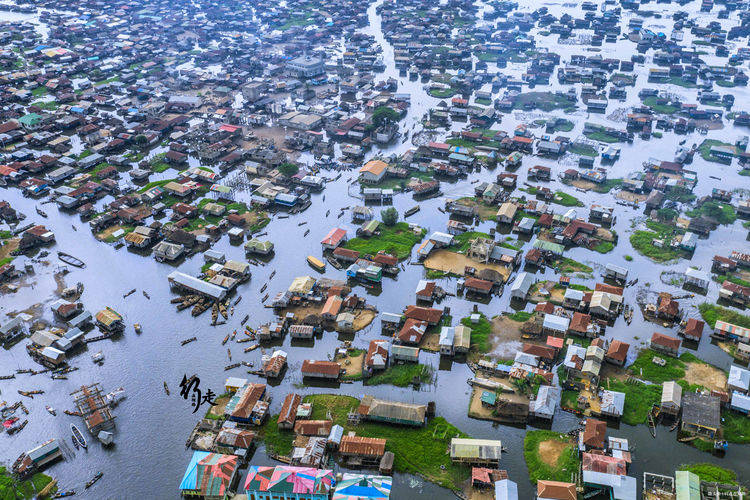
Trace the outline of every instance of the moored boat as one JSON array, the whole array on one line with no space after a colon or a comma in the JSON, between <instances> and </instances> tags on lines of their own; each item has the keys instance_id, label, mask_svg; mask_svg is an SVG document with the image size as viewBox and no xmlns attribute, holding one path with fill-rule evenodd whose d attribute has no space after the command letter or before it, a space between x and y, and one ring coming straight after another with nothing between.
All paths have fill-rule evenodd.
<instances>
[{"instance_id":1,"label":"moored boat","mask_svg":"<svg viewBox=\"0 0 750 500\"><path fill-rule=\"evenodd\" d=\"M87 449L87 443L82 433L75 424L70 424L71 433L74 439L82 448Z\"/></svg>"},{"instance_id":2,"label":"moored boat","mask_svg":"<svg viewBox=\"0 0 750 500\"><path fill-rule=\"evenodd\" d=\"M94 484L103 476L103 472L98 472L94 477L85 484L85 489L89 488Z\"/></svg>"},{"instance_id":3,"label":"moored boat","mask_svg":"<svg viewBox=\"0 0 750 500\"><path fill-rule=\"evenodd\" d=\"M322 261L313 256L308 256L307 259L308 264L315 269L320 272L324 272L326 267L326 264Z\"/></svg>"}]
</instances>

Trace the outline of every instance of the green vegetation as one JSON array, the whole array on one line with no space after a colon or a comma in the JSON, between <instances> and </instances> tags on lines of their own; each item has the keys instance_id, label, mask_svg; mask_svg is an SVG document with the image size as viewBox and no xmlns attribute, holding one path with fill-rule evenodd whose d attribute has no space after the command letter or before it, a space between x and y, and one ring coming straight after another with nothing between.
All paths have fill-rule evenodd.
<instances>
[{"instance_id":1,"label":"green vegetation","mask_svg":"<svg viewBox=\"0 0 750 500\"><path fill-rule=\"evenodd\" d=\"M48 90L45 86L40 85L31 91L32 96L37 97L43 96L43 95L47 94Z\"/></svg>"},{"instance_id":2,"label":"green vegetation","mask_svg":"<svg viewBox=\"0 0 750 500\"><path fill-rule=\"evenodd\" d=\"M53 111L57 109L60 105L56 101L52 100L54 101L37 101L31 104L34 106L38 107L43 110L49 111Z\"/></svg>"},{"instance_id":3,"label":"green vegetation","mask_svg":"<svg viewBox=\"0 0 750 500\"><path fill-rule=\"evenodd\" d=\"M153 156L149 161L150 168L153 172L158 173L162 173L172 167L168 164L164 160L166 153L160 153Z\"/></svg>"},{"instance_id":4,"label":"green vegetation","mask_svg":"<svg viewBox=\"0 0 750 500\"><path fill-rule=\"evenodd\" d=\"M52 480L52 478L42 473L36 473L30 478L23 481L20 481L14 476L4 467L0 465L0 499L5 500L10 500L31 499L36 497L38 492L44 489ZM56 486L52 488L52 494L58 490Z\"/></svg>"},{"instance_id":5,"label":"green vegetation","mask_svg":"<svg viewBox=\"0 0 750 500\"><path fill-rule=\"evenodd\" d=\"M613 250L615 245L611 242L607 241L601 241L592 249L598 252L604 254L609 252Z\"/></svg>"},{"instance_id":6,"label":"green vegetation","mask_svg":"<svg viewBox=\"0 0 750 500\"><path fill-rule=\"evenodd\" d=\"M551 133L562 132L570 132L575 126L573 122L569 120L563 118L559 118L554 121Z\"/></svg>"},{"instance_id":7,"label":"green vegetation","mask_svg":"<svg viewBox=\"0 0 750 500\"><path fill-rule=\"evenodd\" d=\"M633 257L630 255L626 255L625 254L624 259L629 262L633 261Z\"/></svg>"},{"instance_id":8,"label":"green vegetation","mask_svg":"<svg viewBox=\"0 0 750 500\"><path fill-rule=\"evenodd\" d=\"M654 231L636 230L630 237L630 242L635 250L657 262L664 262L680 258L683 254L678 250L670 247L671 240L675 231L674 227L659 223L648 219L646 226ZM652 242L655 238L663 241L663 246L658 247Z\"/></svg>"},{"instance_id":9,"label":"green vegetation","mask_svg":"<svg viewBox=\"0 0 750 500\"><path fill-rule=\"evenodd\" d=\"M685 213L692 218L703 216L716 220L720 224L726 225L734 223L737 217L734 209L732 205L727 203L720 203L716 201L707 201L699 207Z\"/></svg>"},{"instance_id":10,"label":"green vegetation","mask_svg":"<svg viewBox=\"0 0 750 500\"><path fill-rule=\"evenodd\" d=\"M567 193L560 191L556 191L552 200L552 203L556 203L566 207L570 207L579 206L579 207L584 206L583 202L571 195Z\"/></svg>"},{"instance_id":11,"label":"green vegetation","mask_svg":"<svg viewBox=\"0 0 750 500\"><path fill-rule=\"evenodd\" d=\"M489 337L492 329L490 321L483 315L481 315L479 322L475 324L471 322L470 316L462 319L461 320L461 324L471 329L470 338L470 347L474 347L478 352L485 353L491 351L492 347Z\"/></svg>"},{"instance_id":12,"label":"green vegetation","mask_svg":"<svg viewBox=\"0 0 750 500\"><path fill-rule=\"evenodd\" d=\"M11 231L5 230L0 230L0 240L9 239L13 236Z\"/></svg>"},{"instance_id":13,"label":"green vegetation","mask_svg":"<svg viewBox=\"0 0 750 500\"><path fill-rule=\"evenodd\" d=\"M394 255L400 260L407 258L411 253L412 247L420 241L427 231L423 229L417 234L409 228L408 224L404 222L400 222L391 227L381 226L379 230L379 234L369 238L363 238L357 237L350 240L344 244L344 248L358 251L365 254L375 254L381 250Z\"/></svg>"},{"instance_id":14,"label":"green vegetation","mask_svg":"<svg viewBox=\"0 0 750 500\"><path fill-rule=\"evenodd\" d=\"M697 86L696 84L683 80L682 77L677 76L673 76L664 81L665 83L669 83L685 88L696 88Z\"/></svg>"},{"instance_id":15,"label":"green vegetation","mask_svg":"<svg viewBox=\"0 0 750 500\"><path fill-rule=\"evenodd\" d=\"M560 274L583 273L589 274L593 272L593 269L589 266L566 257L562 257L556 261L555 268Z\"/></svg>"},{"instance_id":16,"label":"green vegetation","mask_svg":"<svg viewBox=\"0 0 750 500\"><path fill-rule=\"evenodd\" d=\"M524 456L529 472L529 479L533 484L540 480L549 480L570 482L574 473L578 472L579 462L577 448L567 435L547 430L534 430L526 432L524 439ZM541 443L546 441L557 441L563 443L570 443L559 456L556 464L548 464L541 456L539 450Z\"/></svg>"},{"instance_id":17,"label":"green vegetation","mask_svg":"<svg viewBox=\"0 0 750 500\"><path fill-rule=\"evenodd\" d=\"M388 208L381 210L381 219L386 226L394 226L398 221L399 215L398 210L394 207L388 207Z\"/></svg>"},{"instance_id":18,"label":"green vegetation","mask_svg":"<svg viewBox=\"0 0 750 500\"><path fill-rule=\"evenodd\" d=\"M1 267L12 262L15 259L13 258L15 257L10 256L0 259L0 267Z\"/></svg>"},{"instance_id":19,"label":"green vegetation","mask_svg":"<svg viewBox=\"0 0 750 500\"><path fill-rule=\"evenodd\" d=\"M678 470L684 470L689 471L697 475L701 481L712 482L717 482L725 484L736 484L737 475L734 471L711 464L707 463L698 463L694 464L684 464L680 466Z\"/></svg>"},{"instance_id":20,"label":"green vegetation","mask_svg":"<svg viewBox=\"0 0 750 500\"><path fill-rule=\"evenodd\" d=\"M287 162L282 164L278 167L278 171L283 175L287 177L291 177L295 175L299 172L299 166L293 163Z\"/></svg>"},{"instance_id":21,"label":"green vegetation","mask_svg":"<svg viewBox=\"0 0 750 500\"><path fill-rule=\"evenodd\" d=\"M728 275L713 275L712 279L719 283L723 283L724 281L728 281L735 284L746 287L750 287L750 281L745 280L734 276ZM2 237L0 234L0 240Z\"/></svg>"},{"instance_id":22,"label":"green vegetation","mask_svg":"<svg viewBox=\"0 0 750 500\"><path fill-rule=\"evenodd\" d=\"M600 193L607 193L614 188L619 186L623 183L623 179L608 179L603 182L596 185L593 191Z\"/></svg>"},{"instance_id":23,"label":"green vegetation","mask_svg":"<svg viewBox=\"0 0 750 500\"><path fill-rule=\"evenodd\" d=\"M698 149L701 156L704 160L709 161L721 163L726 163L726 161L722 159L717 158L712 155L710 151L712 147L724 146L736 150L732 144L723 142L719 140L713 139L705 139L700 145Z\"/></svg>"},{"instance_id":24,"label":"green vegetation","mask_svg":"<svg viewBox=\"0 0 750 500\"><path fill-rule=\"evenodd\" d=\"M657 404L661 401L662 385L647 385L639 382L633 383L626 383L610 377L604 385L608 390L625 393L625 402L623 410L622 420L625 424L632 425L643 424L647 422L647 416L653 404Z\"/></svg>"},{"instance_id":25,"label":"green vegetation","mask_svg":"<svg viewBox=\"0 0 750 500\"><path fill-rule=\"evenodd\" d=\"M378 127L386 123L399 121L400 115L396 110L390 107L386 106L380 106L375 109L372 115L372 122L375 127Z\"/></svg>"},{"instance_id":26,"label":"green vegetation","mask_svg":"<svg viewBox=\"0 0 750 500\"><path fill-rule=\"evenodd\" d=\"M350 426L347 421L347 414L358 407L359 401L354 397L323 394L305 396L303 401L313 403L312 419L325 419L330 417L335 424L342 425L346 431L352 431L361 436L387 439L386 449L395 454L394 469L398 472L419 475L432 482L455 491L459 489L461 485L469 476L470 468L452 463L446 451L452 437L469 437L441 417L433 418L423 427L413 427L363 421L357 426ZM270 420L276 428L276 416Z\"/></svg>"},{"instance_id":27,"label":"green vegetation","mask_svg":"<svg viewBox=\"0 0 750 500\"><path fill-rule=\"evenodd\" d=\"M507 318L513 321L520 322L525 322L529 320L534 314L529 312L523 311L518 311L511 314L506 314Z\"/></svg>"},{"instance_id":28,"label":"green vegetation","mask_svg":"<svg viewBox=\"0 0 750 500\"><path fill-rule=\"evenodd\" d=\"M283 456L289 456L292 452L295 435L291 430L287 430L279 429L277 422L280 415L277 414L270 417L262 428L262 433L267 452Z\"/></svg>"},{"instance_id":29,"label":"green vegetation","mask_svg":"<svg viewBox=\"0 0 750 500\"><path fill-rule=\"evenodd\" d=\"M572 142L568 148L568 152L582 156L595 157L599 155L597 149L587 144L578 143Z\"/></svg>"},{"instance_id":30,"label":"green vegetation","mask_svg":"<svg viewBox=\"0 0 750 500\"><path fill-rule=\"evenodd\" d=\"M745 328L750 328L750 316L744 315L736 311L713 304L707 303L701 303L698 307L704 321L713 329L717 320L724 321Z\"/></svg>"},{"instance_id":31,"label":"green vegetation","mask_svg":"<svg viewBox=\"0 0 750 500\"><path fill-rule=\"evenodd\" d=\"M696 197L690 190L684 187L676 186L669 190L665 194L665 198L672 201L682 202L683 203L692 202Z\"/></svg>"},{"instance_id":32,"label":"green vegetation","mask_svg":"<svg viewBox=\"0 0 750 500\"><path fill-rule=\"evenodd\" d=\"M650 349L644 349L639 352L635 362L627 369L636 377L659 384L671 380L680 381L685 375L686 363L705 363L690 353L684 353L678 358L671 357L654 351ZM659 357L667 363L663 366L659 366L652 361L654 357Z\"/></svg>"},{"instance_id":33,"label":"green vegetation","mask_svg":"<svg viewBox=\"0 0 750 500\"><path fill-rule=\"evenodd\" d=\"M655 96L650 96L643 99L643 104L652 108L654 112L662 114L673 114L679 111L680 107L676 105L668 104L657 104L659 98Z\"/></svg>"},{"instance_id":34,"label":"green vegetation","mask_svg":"<svg viewBox=\"0 0 750 500\"><path fill-rule=\"evenodd\" d=\"M605 143L613 143L622 142L620 139L611 135L607 132L605 127L587 123L588 126L588 130L584 132L584 135L590 139Z\"/></svg>"},{"instance_id":35,"label":"green vegetation","mask_svg":"<svg viewBox=\"0 0 750 500\"><path fill-rule=\"evenodd\" d=\"M546 112L549 112L556 109L566 109L575 106L575 102L570 100L567 96L549 92L526 92L519 95L515 98L513 108L521 110L539 109Z\"/></svg>"},{"instance_id":36,"label":"green vegetation","mask_svg":"<svg viewBox=\"0 0 750 500\"><path fill-rule=\"evenodd\" d=\"M723 421L722 430L724 439L732 443L745 444L750 443L750 419L745 415L732 411L727 410L722 412Z\"/></svg>"},{"instance_id":37,"label":"green vegetation","mask_svg":"<svg viewBox=\"0 0 750 500\"><path fill-rule=\"evenodd\" d=\"M415 379L422 383L430 383L433 377L433 373L430 366L419 364L407 363L399 365L391 365L386 370L371 377L365 380L364 385L368 386L389 384L399 387L408 387Z\"/></svg>"},{"instance_id":38,"label":"green vegetation","mask_svg":"<svg viewBox=\"0 0 750 500\"><path fill-rule=\"evenodd\" d=\"M491 240L495 238L486 233L474 231L467 231L467 232L454 236L453 242L449 249L449 250L460 253L466 253L469 249L471 245L471 241L477 238L486 238Z\"/></svg>"},{"instance_id":39,"label":"green vegetation","mask_svg":"<svg viewBox=\"0 0 750 500\"><path fill-rule=\"evenodd\" d=\"M735 83L729 80L726 80L722 79L720 80L716 80L715 83L717 86L727 88L735 87Z\"/></svg>"},{"instance_id":40,"label":"green vegetation","mask_svg":"<svg viewBox=\"0 0 750 500\"><path fill-rule=\"evenodd\" d=\"M166 179L162 180L154 181L150 182L140 189L137 191L140 193L144 193L153 188L154 187L162 187L170 182L177 180L175 179Z\"/></svg>"},{"instance_id":41,"label":"green vegetation","mask_svg":"<svg viewBox=\"0 0 750 500\"><path fill-rule=\"evenodd\" d=\"M429 95L436 98L448 98L460 93L460 90L452 87L446 88L431 88L428 92Z\"/></svg>"},{"instance_id":42,"label":"green vegetation","mask_svg":"<svg viewBox=\"0 0 750 500\"><path fill-rule=\"evenodd\" d=\"M487 106L491 104L492 104L492 100L488 98L476 98L474 102L479 105Z\"/></svg>"}]
</instances>

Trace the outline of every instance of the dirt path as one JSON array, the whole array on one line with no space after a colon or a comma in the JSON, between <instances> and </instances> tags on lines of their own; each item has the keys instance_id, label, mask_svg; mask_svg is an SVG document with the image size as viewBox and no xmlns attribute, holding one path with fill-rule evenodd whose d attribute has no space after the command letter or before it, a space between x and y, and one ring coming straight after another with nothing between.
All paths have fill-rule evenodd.
<instances>
[{"instance_id":1,"label":"dirt path","mask_svg":"<svg viewBox=\"0 0 750 500\"><path fill-rule=\"evenodd\" d=\"M424 262L424 267L428 269L432 269L463 276L466 267L474 267L478 272L487 269L491 269L501 274L506 282L511 272L506 267L496 264L484 264L473 260L464 255L445 250L437 250L430 255Z\"/></svg>"},{"instance_id":2,"label":"dirt path","mask_svg":"<svg viewBox=\"0 0 750 500\"><path fill-rule=\"evenodd\" d=\"M685 379L688 383L702 386L712 390L725 391L727 384L727 376L722 370L704 363L688 363L686 367Z\"/></svg>"},{"instance_id":3,"label":"dirt path","mask_svg":"<svg viewBox=\"0 0 750 500\"><path fill-rule=\"evenodd\" d=\"M0 246L0 261L4 260L5 258L10 257L10 254L17 249L19 244L20 238L14 238L7 240L6 245Z\"/></svg>"},{"instance_id":4,"label":"dirt path","mask_svg":"<svg viewBox=\"0 0 750 500\"><path fill-rule=\"evenodd\" d=\"M539 448L538 450L540 459L546 464L553 468L557 466L558 460L567 447L570 446L570 443L556 440L546 440L539 443Z\"/></svg>"},{"instance_id":5,"label":"dirt path","mask_svg":"<svg viewBox=\"0 0 750 500\"><path fill-rule=\"evenodd\" d=\"M362 369L366 353L362 351L362 353L356 356L352 356L348 355L340 358L336 360L342 368L344 368L346 376L356 376L362 374Z\"/></svg>"},{"instance_id":6,"label":"dirt path","mask_svg":"<svg viewBox=\"0 0 750 500\"><path fill-rule=\"evenodd\" d=\"M520 328L522 323L511 320L506 316L501 315L491 319L491 333L490 340L492 347L492 353L503 358L512 358L515 353L521 346L521 332Z\"/></svg>"},{"instance_id":7,"label":"dirt path","mask_svg":"<svg viewBox=\"0 0 750 500\"><path fill-rule=\"evenodd\" d=\"M355 319L353 323L353 327L354 331L359 331L365 328L370 325L376 316L376 312L368 309L366 310L361 310L355 313Z\"/></svg>"}]
</instances>

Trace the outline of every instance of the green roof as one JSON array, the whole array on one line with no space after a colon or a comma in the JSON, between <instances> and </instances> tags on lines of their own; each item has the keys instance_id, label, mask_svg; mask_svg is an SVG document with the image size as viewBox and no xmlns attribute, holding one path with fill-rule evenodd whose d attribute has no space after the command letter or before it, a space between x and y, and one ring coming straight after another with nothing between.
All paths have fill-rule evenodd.
<instances>
[{"instance_id":1,"label":"green roof","mask_svg":"<svg viewBox=\"0 0 750 500\"><path fill-rule=\"evenodd\" d=\"M35 124L39 122L42 118L42 116L36 113L30 113L25 115L18 120L21 124L26 126Z\"/></svg>"},{"instance_id":2,"label":"green roof","mask_svg":"<svg viewBox=\"0 0 750 500\"><path fill-rule=\"evenodd\" d=\"M676 500L701 500L700 487L700 481L697 475L688 471L676 471L675 475L676 483Z\"/></svg>"}]
</instances>

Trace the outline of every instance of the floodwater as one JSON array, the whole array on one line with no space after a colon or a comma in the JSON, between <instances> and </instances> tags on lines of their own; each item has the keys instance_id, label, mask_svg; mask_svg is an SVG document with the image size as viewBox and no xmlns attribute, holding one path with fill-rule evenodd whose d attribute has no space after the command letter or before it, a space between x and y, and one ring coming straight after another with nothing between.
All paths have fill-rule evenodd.
<instances>
[{"instance_id":1,"label":"floodwater","mask_svg":"<svg viewBox=\"0 0 750 500\"><path fill-rule=\"evenodd\" d=\"M237 293L244 297L227 324L211 328L208 313L195 320L187 311L176 313L166 277L175 268L130 251L99 243L77 216L59 212L54 204L43 206L50 218L42 219L35 214L35 201L22 197L17 190L2 190L0 194L29 218L54 230L57 241L46 265L36 264L37 271L17 293L0 296L0 316L40 303L44 305L44 318L53 321L48 305L55 298L53 273L58 265L53 253L59 249L83 259L88 266L82 270L71 268L66 284L84 283L82 302L92 313L109 305L124 315L128 328L120 339L95 343L71 361L78 369L65 380L52 380L44 375L18 375L16 379L0 381L0 398L13 402L21 397L31 412L27 428L15 436L0 435L0 462L11 462L20 453L54 436L69 443L69 423L80 423L80 419L62 414L63 409L73 409L70 393L83 384L100 382L106 392L124 386L128 397L113 411L117 418L116 445L107 451L95 443L88 452L68 450L65 460L51 467L49 473L59 479L61 489L83 490L83 483L100 470L104 478L80 496L84 498L177 498L178 485L191 454L184 444L198 417L177 392L182 375L198 374L202 389L221 393L227 375L259 380L241 368L223 372L228 361L225 347L232 347L234 360L260 362L261 350L242 355L240 345L220 345L224 335L239 327L241 318L249 313L251 327L273 319L273 311L261 306L259 289L268 282L268 294L284 290L295 276L313 273L305 263L307 254L320 255L319 242L332 226L342 226L352 235L356 227L347 217L335 218L341 207L359 204L351 195L346 181L356 175L351 172L313 196L312 206L304 213L273 221L266 229L277 250L273 259L265 267L253 267L253 280L240 286ZM359 397L368 394L410 402L436 401L437 413L474 437L500 439L508 450L501 465L517 483L522 498L533 497L523 457L523 429L470 419L466 415L470 390L465 381L472 375L465 364L455 363L437 370L435 384L418 390L383 386L365 388L359 383L341 385L335 392ZM617 219L613 227L621 239L614 251L603 256L580 248L567 251L568 257L593 265L595 277L575 281L593 288L606 261L627 266L639 285L625 289L625 301L634 306L636 293L647 282L656 290L682 294L681 289L659 282L661 271L683 271L689 261L666 265L656 264L634 252L628 241L632 221L644 215L638 210L613 204L612 194L573 193L585 203L616 206ZM682 462L710 461L732 468L746 481L750 478L750 447L733 445L722 460L675 441L675 435L660 427L656 440L651 438L646 427L619 426L610 435L628 438L635 449L632 473L640 482L644 471L669 474ZM326 331L311 347L293 346L287 336L280 345L289 353L289 368L278 386L269 388L273 399L270 413L277 413L287 392L316 393L332 389L302 386L298 371L304 358L325 359L345 337ZM412 104L402 128L406 133L437 100L426 95L421 84L399 76L393 64L393 48L383 39L375 3L369 8L370 24L366 29L381 45L387 70L379 79L392 76L400 80L399 91L412 93ZM615 145L622 148L621 159L609 169L612 179L640 171L642 162L652 157L670 161L680 137L665 131L663 139ZM421 211L407 220L432 230L445 230L446 216L437 211L447 199L473 193L472 179L493 180L500 169L473 174L469 179L441 186L444 196L421 202ZM381 293L366 298L381 311L396 312L414 301L413 291L423 275L422 267L407 265L396 281L385 278ZM709 269L712 256L749 248L740 222L721 227L699 245L691 264ZM697 196L708 195L713 187L747 187L747 180L737 175L736 167L705 163L698 155L690 168L698 172ZM452 492L398 473L394 481L393 499L453 499ZM622 339L637 347L655 331L675 333L658 325L645 322L638 311L630 326L620 317L605 336ZM22 368L39 368L26 354L23 342L0 354L0 376ZM696 355L727 370L730 358L704 338ZM517 173L523 183L528 166L539 164L553 166L553 177L571 165L566 159L556 162L528 156ZM697 316L697 303L717 300L718 288L713 283L707 295L679 301L689 316ZM440 306L449 306L455 319L469 315L475 303L450 296ZM489 317L510 309L508 295L477 305ZM371 327L355 335L353 345L361 347L381 335L378 318ZM579 424L576 417L558 410L552 429L566 432ZM239 261L244 258L242 246L231 246L225 236L212 247ZM603 115L587 117L581 112L571 118L578 126L569 136L576 138L586 120L617 126ZM603 46L602 55L629 57L633 45L627 42ZM197 275L203 262L200 253L179 264L180 271ZM540 43L567 55L584 51L585 47L558 45L543 37ZM529 114L505 115L499 127L508 130L528 118ZM394 206L402 212L417 203L408 194L395 197ZM736 138L746 131L710 131L707 138ZM639 68L639 83L628 102L609 107L635 105L637 89L645 83L645 69ZM43 389L46 393L31 400L17 395L17 390ZM106 357L103 366L95 366L88 355L101 349ZM250 463L271 464L261 446ZM438 355L422 353L420 361L439 367ZM399 153L410 147L409 142L386 149L385 154ZM342 280L345 273L329 267L324 275ZM444 279L440 286L455 292L455 280ZM735 90L738 104L746 100L746 89ZM43 409L48 404L59 410L54 418ZM180 340L195 336L198 340L181 348ZM133 333L132 323L141 323L143 335ZM521 72L521 66L510 64L505 73ZM675 87L674 92L688 95L697 91ZM139 291L124 300L122 294L134 287ZM547 270L536 277L554 279L554 274ZM552 13L559 14L561 4L549 4ZM491 223L481 223L476 230L489 231ZM163 381L167 382L173 395L164 394ZM569 190L554 180L550 188ZM669 18L649 21L671 25ZM669 13L672 7L660 4L659 9ZM697 133L687 143L701 142ZM171 177L170 171L150 179ZM525 11L537 5L526 0ZM577 209L579 216L587 217L586 209ZM14 262L22 269L26 257ZM633 262L625 262L624 255L633 255ZM269 282L268 277L274 269L277 275ZM355 293L368 293L359 286ZM148 301L140 290L150 293Z\"/></svg>"}]
</instances>

